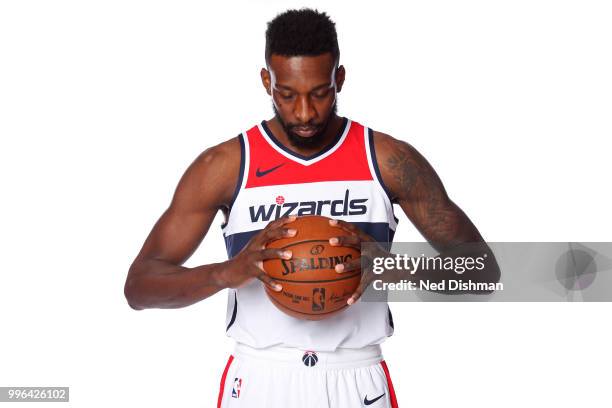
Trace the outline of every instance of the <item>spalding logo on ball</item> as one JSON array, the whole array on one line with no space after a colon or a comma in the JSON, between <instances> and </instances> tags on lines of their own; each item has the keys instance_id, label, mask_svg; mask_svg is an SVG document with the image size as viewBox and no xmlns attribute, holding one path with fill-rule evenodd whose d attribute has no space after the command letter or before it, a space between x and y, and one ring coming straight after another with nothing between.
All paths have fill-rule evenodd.
<instances>
[{"instance_id":1,"label":"spalding logo on ball","mask_svg":"<svg viewBox=\"0 0 612 408\"><path fill-rule=\"evenodd\" d=\"M284 289L280 292L275 292L266 287L266 293L275 306L282 311L294 317L310 320L321 320L341 311L348 306L346 302L358 287L361 276L360 270L343 273L337 273L334 266L360 257L360 252L354 248L334 246L329 245L329 238L348 234L342 229L329 225L329 218L320 216L303 216L286 226L297 230L297 234L293 237L280 239L269 244L268 248L278 248L292 250L293 256L288 260L274 259L264 261L263 266L267 274L281 284Z\"/></svg>"}]
</instances>

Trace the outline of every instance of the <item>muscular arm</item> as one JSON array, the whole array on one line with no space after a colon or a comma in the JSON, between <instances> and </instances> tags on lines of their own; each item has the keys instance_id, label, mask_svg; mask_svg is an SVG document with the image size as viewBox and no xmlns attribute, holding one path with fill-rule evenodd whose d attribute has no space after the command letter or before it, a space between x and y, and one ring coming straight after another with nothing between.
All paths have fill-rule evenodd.
<instances>
[{"instance_id":1,"label":"muscular arm","mask_svg":"<svg viewBox=\"0 0 612 408\"><path fill-rule=\"evenodd\" d=\"M218 210L229 205L238 175L240 164L240 147L238 139L235 138L205 151L192 163L179 182L169 208L162 215L153 228L129 270L125 285L125 297L133 309L156 308L175 308L187 306L212 295L224 287L218 276L225 264L212 264L189 268L181 266L196 249L206 234Z\"/></svg>"},{"instance_id":2,"label":"muscular arm","mask_svg":"<svg viewBox=\"0 0 612 408\"><path fill-rule=\"evenodd\" d=\"M400 141L384 134L375 132L375 147L383 181L392 195L393 202L398 204L420 232L436 249L440 251L464 242L476 242L484 240L474 225L465 214L448 196L440 179L432 167L420 153L406 142Z\"/></svg>"},{"instance_id":3,"label":"muscular arm","mask_svg":"<svg viewBox=\"0 0 612 408\"><path fill-rule=\"evenodd\" d=\"M440 179L433 168L421 154L409 144L382 133L375 132L374 137L376 154L383 181L392 195L392 201L398 204L419 231L442 256L446 254L457 254L457 250L462 244L481 243L476 246L479 257L485 252L491 261L482 273L471 275L473 280L487 282L497 282L499 278L499 269L492 253L477 229L467 216L448 196ZM447 273L439 271L429 276L439 280L458 277L453 272Z\"/></svg>"}]
</instances>

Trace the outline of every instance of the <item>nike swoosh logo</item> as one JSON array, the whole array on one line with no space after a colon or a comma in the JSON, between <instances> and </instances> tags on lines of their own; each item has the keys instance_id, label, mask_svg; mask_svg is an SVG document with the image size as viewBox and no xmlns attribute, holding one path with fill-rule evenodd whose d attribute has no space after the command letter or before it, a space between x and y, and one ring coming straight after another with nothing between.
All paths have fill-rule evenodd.
<instances>
[{"instance_id":1,"label":"nike swoosh logo","mask_svg":"<svg viewBox=\"0 0 612 408\"><path fill-rule=\"evenodd\" d=\"M259 167L258 167L256 171L256 176L258 177L262 177L274 171L284 165L286 163L282 163L278 165L269 169L261 171Z\"/></svg>"},{"instance_id":2,"label":"nike swoosh logo","mask_svg":"<svg viewBox=\"0 0 612 408\"><path fill-rule=\"evenodd\" d=\"M384 393L379 396L371 400L368 400L367 395L364 398L364 405L370 405L382 398L385 394L386 393Z\"/></svg>"}]
</instances>

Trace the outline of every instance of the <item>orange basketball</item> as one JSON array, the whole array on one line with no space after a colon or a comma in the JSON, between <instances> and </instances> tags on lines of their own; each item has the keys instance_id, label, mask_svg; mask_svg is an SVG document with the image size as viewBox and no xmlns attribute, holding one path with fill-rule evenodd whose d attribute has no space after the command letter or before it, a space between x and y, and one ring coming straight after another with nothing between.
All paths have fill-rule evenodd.
<instances>
[{"instance_id":1,"label":"orange basketball","mask_svg":"<svg viewBox=\"0 0 612 408\"><path fill-rule=\"evenodd\" d=\"M357 288L361 277L361 270L339 273L335 272L335 265L360 257L360 251L348 247L330 246L329 238L348 235L343 229L329 225L329 218L318 216L303 216L286 225L286 227L296 229L298 233L293 237L280 239L269 244L268 248L279 248L291 250L293 254L290 260L279 259L265 260L262 265L269 276L279 282L283 288L281 292L272 291L266 285L266 292L271 301L282 311L294 317L310 320L320 320L331 316L347 307L347 301Z\"/></svg>"}]
</instances>

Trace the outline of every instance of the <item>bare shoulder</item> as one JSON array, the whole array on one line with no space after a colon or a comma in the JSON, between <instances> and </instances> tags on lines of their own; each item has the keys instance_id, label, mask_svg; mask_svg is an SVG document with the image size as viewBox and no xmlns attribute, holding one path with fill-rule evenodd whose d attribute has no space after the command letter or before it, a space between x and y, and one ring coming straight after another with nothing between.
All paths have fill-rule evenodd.
<instances>
[{"instance_id":1,"label":"bare shoulder","mask_svg":"<svg viewBox=\"0 0 612 408\"><path fill-rule=\"evenodd\" d=\"M422 157L412 145L406 142L393 137L385 133L377 131L373 131L374 142L376 151L377 157L384 157L386 158L394 156L395 153L400 153L406 157L415 158Z\"/></svg>"},{"instance_id":2,"label":"bare shoulder","mask_svg":"<svg viewBox=\"0 0 612 408\"><path fill-rule=\"evenodd\" d=\"M203 209L221 208L230 204L232 199L235 186L239 177L241 160L241 145L238 136L208 148L198 155L185 172L177 186L173 200L173 205L193 207Z\"/></svg>"},{"instance_id":3,"label":"bare shoulder","mask_svg":"<svg viewBox=\"0 0 612 408\"><path fill-rule=\"evenodd\" d=\"M213 167L219 170L229 170L235 167L237 171L240 165L241 157L241 148L238 136L221 143L206 149L195 159L192 165L196 170L206 172L212 170Z\"/></svg>"},{"instance_id":4,"label":"bare shoulder","mask_svg":"<svg viewBox=\"0 0 612 408\"><path fill-rule=\"evenodd\" d=\"M412 197L425 189L430 189L443 190L442 184L433 168L421 153L414 147L408 143L381 132L374 131L373 135L376 157L383 181L392 195L393 202Z\"/></svg>"}]
</instances>

